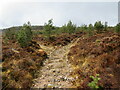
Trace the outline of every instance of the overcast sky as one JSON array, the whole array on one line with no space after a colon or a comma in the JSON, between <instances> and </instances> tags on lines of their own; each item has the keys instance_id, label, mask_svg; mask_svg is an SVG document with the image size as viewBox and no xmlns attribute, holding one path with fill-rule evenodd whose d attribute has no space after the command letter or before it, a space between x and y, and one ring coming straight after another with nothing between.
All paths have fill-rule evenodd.
<instances>
[{"instance_id":1,"label":"overcast sky","mask_svg":"<svg viewBox=\"0 0 120 90\"><path fill-rule=\"evenodd\" d=\"M53 20L54 25L59 26L60 26L66 23L70 20L74 22L76 24L80 26L80 25L84 24L88 24L92 23L92 25L95 21L99 20L104 22L107 21L109 25L114 25L118 23L118 3L116 2L10 2L6 4L0 9L0 29L9 27L14 26L19 26L24 24L25 22L30 21L32 25L44 25L44 23L48 21L48 20L52 18Z\"/></svg>"}]
</instances>

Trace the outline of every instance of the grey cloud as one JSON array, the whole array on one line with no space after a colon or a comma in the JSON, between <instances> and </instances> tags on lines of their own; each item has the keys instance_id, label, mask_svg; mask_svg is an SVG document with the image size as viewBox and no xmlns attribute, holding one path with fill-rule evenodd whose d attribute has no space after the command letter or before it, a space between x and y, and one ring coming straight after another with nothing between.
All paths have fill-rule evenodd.
<instances>
[{"instance_id":1,"label":"grey cloud","mask_svg":"<svg viewBox=\"0 0 120 90\"><path fill-rule=\"evenodd\" d=\"M118 19L118 15L117 8L118 10L117 2L81 2L76 2L72 3L68 2L49 2L51 3L45 2L28 2L24 2L22 3L11 3L7 6L3 8L3 10L4 12L0 12L1 13L2 13L0 19L0 28L3 28L12 26L21 25L26 22L29 21L34 25L42 25L50 19L53 18L54 22L55 25L60 26L64 24L69 20L72 20L75 24L79 25L84 24L94 23L96 20L107 21L109 22L109 25L114 25L117 23Z\"/></svg>"}]
</instances>

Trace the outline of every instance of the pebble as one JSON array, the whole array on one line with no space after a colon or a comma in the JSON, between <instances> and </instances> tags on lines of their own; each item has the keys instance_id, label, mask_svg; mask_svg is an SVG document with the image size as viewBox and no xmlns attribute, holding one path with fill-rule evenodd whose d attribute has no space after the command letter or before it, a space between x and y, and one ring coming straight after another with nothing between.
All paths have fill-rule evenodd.
<instances>
[{"instance_id":1,"label":"pebble","mask_svg":"<svg viewBox=\"0 0 120 90\"><path fill-rule=\"evenodd\" d=\"M49 58L44 62L44 66L42 68L41 73L42 75L40 76L42 76L39 81L41 81L41 83L39 82L35 82L37 83L36 85L40 87L49 88L60 88L65 87L63 86L67 84L69 87L70 83L69 85L69 80L71 80L71 79L67 77L67 76L70 71L69 69L70 65L68 64L67 63L65 60L69 61L67 60L67 56L63 56L66 55L67 55L66 52L66 47L63 48L55 51L56 52L51 51ZM58 55L59 52L60 54L60 52L64 54L62 55ZM43 84L42 82L43 80Z\"/></svg>"},{"instance_id":2,"label":"pebble","mask_svg":"<svg viewBox=\"0 0 120 90\"><path fill-rule=\"evenodd\" d=\"M55 86L53 84L49 84L48 83L47 88L53 88Z\"/></svg>"},{"instance_id":3,"label":"pebble","mask_svg":"<svg viewBox=\"0 0 120 90\"><path fill-rule=\"evenodd\" d=\"M57 72L60 73L60 71Z\"/></svg>"},{"instance_id":4,"label":"pebble","mask_svg":"<svg viewBox=\"0 0 120 90\"><path fill-rule=\"evenodd\" d=\"M67 80L67 77L64 77L65 80Z\"/></svg>"},{"instance_id":5,"label":"pebble","mask_svg":"<svg viewBox=\"0 0 120 90\"><path fill-rule=\"evenodd\" d=\"M53 72L56 72L54 69Z\"/></svg>"}]
</instances>

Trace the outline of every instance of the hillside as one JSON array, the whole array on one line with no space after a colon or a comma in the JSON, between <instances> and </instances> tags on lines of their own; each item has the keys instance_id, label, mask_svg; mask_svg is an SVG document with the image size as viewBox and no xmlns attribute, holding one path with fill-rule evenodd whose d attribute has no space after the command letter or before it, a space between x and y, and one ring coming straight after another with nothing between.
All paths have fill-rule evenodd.
<instances>
[{"instance_id":1,"label":"hillside","mask_svg":"<svg viewBox=\"0 0 120 90\"><path fill-rule=\"evenodd\" d=\"M8 28L4 29L0 29L4 31L10 29L19 30L23 27L21 26L15 26ZM31 29L34 30L43 30L43 26L31 26Z\"/></svg>"},{"instance_id":2,"label":"hillside","mask_svg":"<svg viewBox=\"0 0 120 90\"><path fill-rule=\"evenodd\" d=\"M77 27L70 21L69 20L68 24L58 28L52 25L52 21L50 21L43 27L45 28L41 31L36 31L32 30L31 25L27 24L23 25L20 30L16 32L15 29L6 30L2 36L1 38L2 40L2 63L1 61L2 69L2 85L3 85L2 89L17 88L24 88L28 89L33 88L74 88L72 89L77 88L106 89L120 88L120 81L119 77L120 73L120 24L118 24L114 27L110 28L103 25L100 21L95 23L93 27L93 25Z\"/></svg>"},{"instance_id":3,"label":"hillside","mask_svg":"<svg viewBox=\"0 0 120 90\"><path fill-rule=\"evenodd\" d=\"M88 38L79 38L79 40L75 46L71 47L70 51L68 55L69 62L72 64L75 69L73 70L75 71L70 74L74 77L75 77L75 81L73 83L79 87L82 88L88 88L88 84L91 80L89 76L96 76L96 74L99 74L101 79L99 82L99 86L101 86L105 88L120 88L120 77L119 79L120 71L120 35L116 34L112 32L107 32L99 34L98 34ZM77 75L77 79L76 77Z\"/></svg>"},{"instance_id":4,"label":"hillside","mask_svg":"<svg viewBox=\"0 0 120 90\"><path fill-rule=\"evenodd\" d=\"M47 55L35 41L32 41L31 45L26 48L21 48L18 43L14 42L15 41L10 41L6 43L3 39L2 46L3 44L2 49L2 76L3 74L2 79L3 80L2 83L3 89L10 88L30 88L32 83L32 79L36 77L37 71L41 66L44 61L47 57Z\"/></svg>"}]
</instances>

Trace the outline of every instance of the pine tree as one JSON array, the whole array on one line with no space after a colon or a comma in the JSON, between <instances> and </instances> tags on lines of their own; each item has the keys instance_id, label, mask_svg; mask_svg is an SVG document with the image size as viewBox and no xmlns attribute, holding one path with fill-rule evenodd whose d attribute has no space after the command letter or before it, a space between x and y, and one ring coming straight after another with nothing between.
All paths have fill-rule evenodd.
<instances>
[{"instance_id":1,"label":"pine tree","mask_svg":"<svg viewBox=\"0 0 120 90\"><path fill-rule=\"evenodd\" d=\"M115 28L115 32L120 33L120 23L118 23Z\"/></svg>"},{"instance_id":2,"label":"pine tree","mask_svg":"<svg viewBox=\"0 0 120 90\"><path fill-rule=\"evenodd\" d=\"M107 26L108 22L105 22L104 29L106 31L108 26L108 24Z\"/></svg>"},{"instance_id":3,"label":"pine tree","mask_svg":"<svg viewBox=\"0 0 120 90\"><path fill-rule=\"evenodd\" d=\"M75 32L76 27L77 26L73 24L72 21L69 21L66 27L69 34L71 34Z\"/></svg>"},{"instance_id":4,"label":"pine tree","mask_svg":"<svg viewBox=\"0 0 120 90\"><path fill-rule=\"evenodd\" d=\"M49 19L47 24L46 22L44 26L45 34L46 35L48 40L50 40L51 34L51 32L53 28L53 24L52 20L54 19L50 19L50 21Z\"/></svg>"},{"instance_id":5,"label":"pine tree","mask_svg":"<svg viewBox=\"0 0 120 90\"><path fill-rule=\"evenodd\" d=\"M101 22L102 21L97 21L94 25L94 27L97 31L99 34L102 30L103 32L104 26Z\"/></svg>"},{"instance_id":6,"label":"pine tree","mask_svg":"<svg viewBox=\"0 0 120 90\"><path fill-rule=\"evenodd\" d=\"M94 28L92 24L89 24L88 31L88 35L91 36L93 35L93 32Z\"/></svg>"},{"instance_id":7,"label":"pine tree","mask_svg":"<svg viewBox=\"0 0 120 90\"><path fill-rule=\"evenodd\" d=\"M17 39L21 46L22 47L27 47L30 43L32 39L32 34L30 22L28 22L28 23L23 25L21 29L18 31L17 35Z\"/></svg>"}]
</instances>

